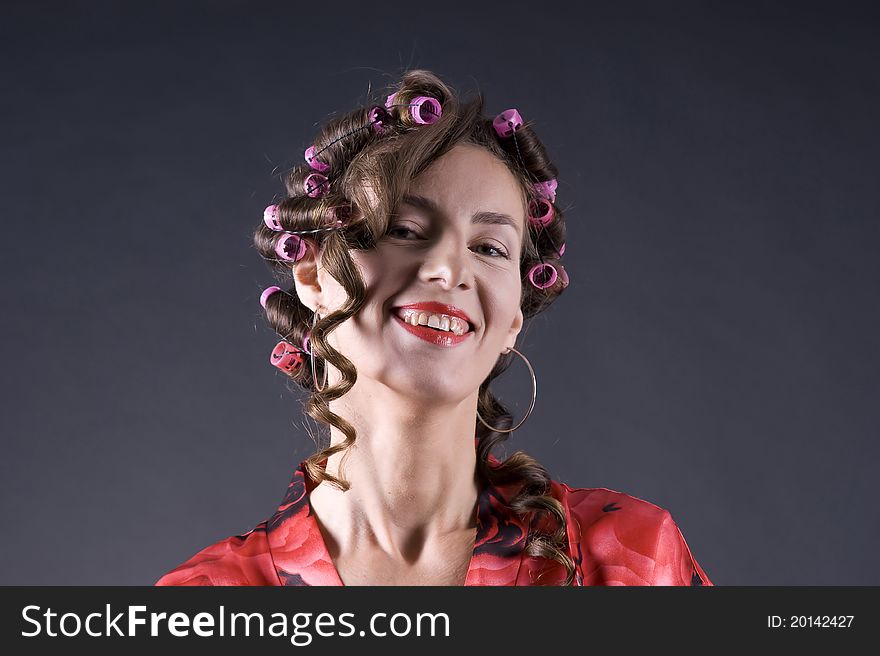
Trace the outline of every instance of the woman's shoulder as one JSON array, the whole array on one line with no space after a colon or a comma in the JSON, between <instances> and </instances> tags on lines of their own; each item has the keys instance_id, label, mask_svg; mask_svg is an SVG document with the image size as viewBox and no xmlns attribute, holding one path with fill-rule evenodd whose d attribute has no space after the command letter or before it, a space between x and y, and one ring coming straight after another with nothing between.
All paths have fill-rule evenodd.
<instances>
[{"instance_id":1,"label":"woman's shoulder","mask_svg":"<svg viewBox=\"0 0 880 656\"><path fill-rule=\"evenodd\" d=\"M158 579L154 585L159 586L260 586L280 584L274 567L266 533L267 521L264 521L246 533L225 538L203 549Z\"/></svg>"},{"instance_id":2,"label":"woman's shoulder","mask_svg":"<svg viewBox=\"0 0 880 656\"><path fill-rule=\"evenodd\" d=\"M647 500L619 491L607 488L574 487L554 481L553 486L565 509L571 524L569 533L570 541L576 544L586 585L713 585L694 557L679 527L669 511Z\"/></svg>"}]
</instances>

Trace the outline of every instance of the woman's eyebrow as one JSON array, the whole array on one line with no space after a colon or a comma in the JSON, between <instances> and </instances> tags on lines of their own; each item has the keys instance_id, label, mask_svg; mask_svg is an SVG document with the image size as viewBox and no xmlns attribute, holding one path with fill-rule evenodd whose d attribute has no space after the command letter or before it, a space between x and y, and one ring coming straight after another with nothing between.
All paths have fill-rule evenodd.
<instances>
[{"instance_id":1,"label":"woman's eyebrow","mask_svg":"<svg viewBox=\"0 0 880 656\"><path fill-rule=\"evenodd\" d=\"M471 224L485 224L506 225L511 227L519 235L518 223L513 218L506 214L493 211L480 211L473 215L471 219ZM438 215L442 213L441 208L432 199L419 195L411 194L407 194L402 197L402 202L431 212Z\"/></svg>"}]
</instances>

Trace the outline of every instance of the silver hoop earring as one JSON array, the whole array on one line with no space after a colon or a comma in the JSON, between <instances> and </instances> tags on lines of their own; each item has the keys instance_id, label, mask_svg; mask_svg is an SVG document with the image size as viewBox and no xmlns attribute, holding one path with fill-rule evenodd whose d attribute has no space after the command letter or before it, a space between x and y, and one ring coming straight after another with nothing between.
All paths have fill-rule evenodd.
<instances>
[{"instance_id":1,"label":"silver hoop earring","mask_svg":"<svg viewBox=\"0 0 880 656\"><path fill-rule=\"evenodd\" d=\"M316 369L314 353L314 348L310 342L309 349L313 381L316 391L320 392L326 389L328 378L328 369L326 365L326 359L325 361L323 387L319 387L316 375ZM313 316L312 331L317 322L321 317L316 311Z\"/></svg>"},{"instance_id":2,"label":"silver hoop earring","mask_svg":"<svg viewBox=\"0 0 880 656\"><path fill-rule=\"evenodd\" d=\"M477 410L477 417L486 427L495 432L510 433L519 428L526 420L530 416L535 404L537 392L537 385L535 373L528 359L519 351L511 347L507 352L513 352L521 358L522 358L529 370L532 381L532 396L529 408L524 418L515 426L509 429L499 429L491 427L485 422Z\"/></svg>"}]
</instances>

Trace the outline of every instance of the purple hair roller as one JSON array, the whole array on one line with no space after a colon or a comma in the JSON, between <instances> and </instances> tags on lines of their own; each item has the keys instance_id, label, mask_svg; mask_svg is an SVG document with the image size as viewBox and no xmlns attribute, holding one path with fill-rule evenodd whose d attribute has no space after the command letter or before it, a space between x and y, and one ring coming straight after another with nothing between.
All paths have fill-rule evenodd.
<instances>
[{"instance_id":1,"label":"purple hair roller","mask_svg":"<svg viewBox=\"0 0 880 656\"><path fill-rule=\"evenodd\" d=\"M413 99L410 108L410 113L417 124L433 124L438 120L442 114L442 108L440 102L433 97L423 96L419 96Z\"/></svg>"},{"instance_id":2,"label":"purple hair roller","mask_svg":"<svg viewBox=\"0 0 880 656\"><path fill-rule=\"evenodd\" d=\"M514 131L521 127L523 123L523 119L517 110L512 108L504 111L497 115L493 121L493 127L499 137L508 137L512 135Z\"/></svg>"},{"instance_id":3,"label":"purple hair roller","mask_svg":"<svg viewBox=\"0 0 880 656\"><path fill-rule=\"evenodd\" d=\"M311 168L321 173L327 172L330 168L330 166L324 162L318 159L315 155L315 146L313 145L306 149L304 154L305 160Z\"/></svg>"},{"instance_id":4,"label":"purple hair roller","mask_svg":"<svg viewBox=\"0 0 880 656\"><path fill-rule=\"evenodd\" d=\"M305 254L307 249L307 243L298 235L283 235L276 244L275 251L282 260L298 262Z\"/></svg>"},{"instance_id":5,"label":"purple hair roller","mask_svg":"<svg viewBox=\"0 0 880 656\"><path fill-rule=\"evenodd\" d=\"M558 275L554 266L547 263L540 263L533 266L528 273L528 278L535 287L539 289L545 289L552 286L556 282Z\"/></svg>"}]
</instances>

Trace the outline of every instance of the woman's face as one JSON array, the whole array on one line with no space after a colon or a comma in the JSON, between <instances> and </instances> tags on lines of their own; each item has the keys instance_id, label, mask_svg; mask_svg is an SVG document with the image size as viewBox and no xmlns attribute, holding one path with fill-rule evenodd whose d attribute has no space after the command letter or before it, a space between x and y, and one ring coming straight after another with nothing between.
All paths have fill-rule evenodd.
<instances>
[{"instance_id":1,"label":"woman's face","mask_svg":"<svg viewBox=\"0 0 880 656\"><path fill-rule=\"evenodd\" d=\"M426 402L458 402L475 393L501 354L513 345L522 326L520 265L526 209L518 181L502 162L480 147L464 144L453 147L414 180L386 234L372 250L350 252L365 280L368 300L360 312L330 333L329 342L353 362L358 371L358 383L379 383ZM461 340L446 332L437 338L442 342L456 341L455 346L443 345L413 334L398 317L400 306L432 301L451 305L463 311L470 320L470 330ZM345 292L334 279L322 271L322 305L333 310L345 300ZM340 374L331 368L330 381L335 383Z\"/></svg>"}]
</instances>

